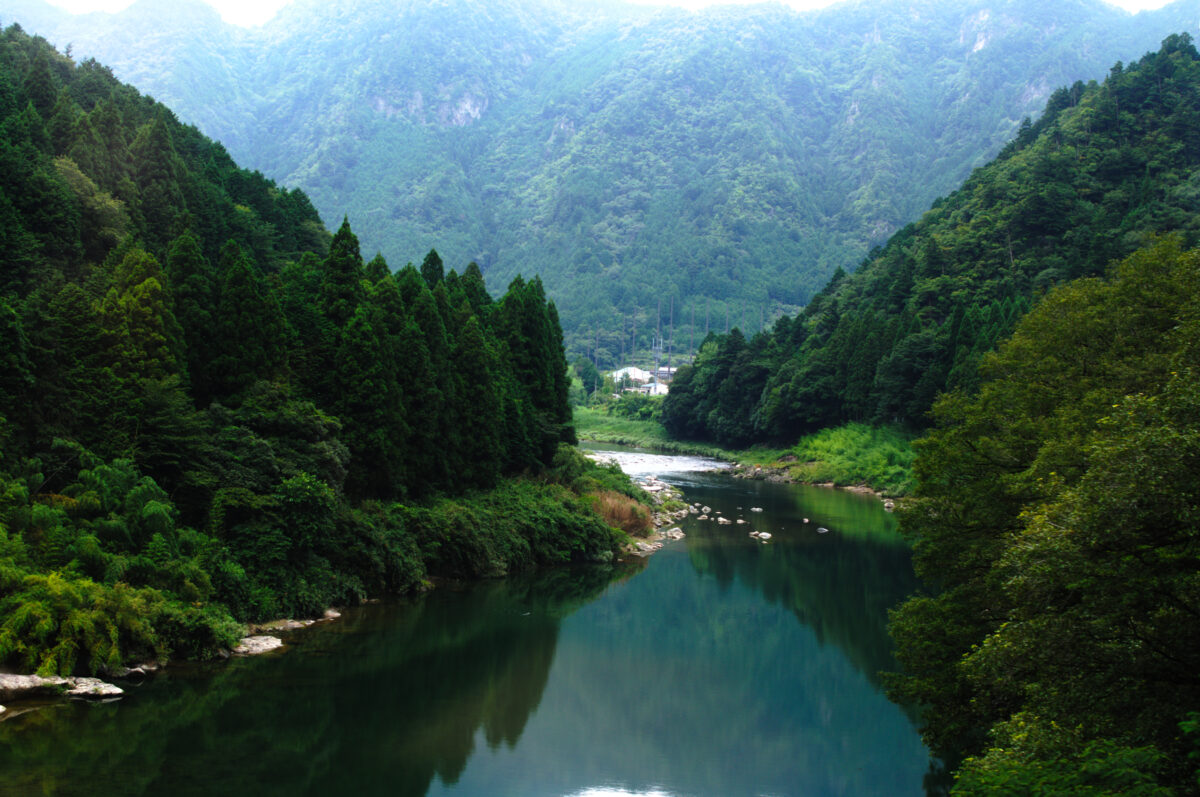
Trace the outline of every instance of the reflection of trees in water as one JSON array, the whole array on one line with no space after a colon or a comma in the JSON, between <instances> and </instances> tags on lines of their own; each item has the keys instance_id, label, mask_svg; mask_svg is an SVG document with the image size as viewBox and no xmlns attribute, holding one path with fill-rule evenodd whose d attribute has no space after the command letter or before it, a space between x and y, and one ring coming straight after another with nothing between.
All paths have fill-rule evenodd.
<instances>
[{"instance_id":1,"label":"reflection of trees in water","mask_svg":"<svg viewBox=\"0 0 1200 797\"><path fill-rule=\"evenodd\" d=\"M179 666L116 705L58 705L0 724L0 794L207 794L215 792L256 794L341 793L423 795L436 775L452 783L467 765L479 728L489 746L515 745L540 700L554 659L560 619L594 597L623 572L610 568L585 568L479 585L460 594L436 593L419 600L347 613L343 621L295 635L293 648L280 656L236 661L225 667Z\"/></svg>"},{"instance_id":2,"label":"reflection of trees in water","mask_svg":"<svg viewBox=\"0 0 1200 797\"><path fill-rule=\"evenodd\" d=\"M892 645L886 629L887 611L916 589L909 550L894 534L894 520L876 501L834 490L742 482L738 491L716 491L689 498L711 502L730 516L743 515L750 525L724 527L696 524L688 550L697 572L714 577L724 587L738 580L760 591L771 602L788 609L824 643L834 644L878 687L881 671L893 668ZM748 537L749 530L756 529L773 533L772 543L764 546ZM750 500L765 508L763 514L736 511L736 504L748 507ZM815 530L819 523L831 527L831 533L818 535ZM804 526L805 516L814 521Z\"/></svg>"},{"instance_id":3,"label":"reflection of trees in water","mask_svg":"<svg viewBox=\"0 0 1200 797\"><path fill-rule=\"evenodd\" d=\"M887 610L913 591L916 585L907 549L849 541L832 536L804 542L778 540L768 547L738 539L727 543L710 542L690 548L691 561L699 572L712 575L725 585L735 578L761 591L768 601L787 608L823 642L835 644L862 673L878 686L880 671L894 667L886 626Z\"/></svg>"}]
</instances>

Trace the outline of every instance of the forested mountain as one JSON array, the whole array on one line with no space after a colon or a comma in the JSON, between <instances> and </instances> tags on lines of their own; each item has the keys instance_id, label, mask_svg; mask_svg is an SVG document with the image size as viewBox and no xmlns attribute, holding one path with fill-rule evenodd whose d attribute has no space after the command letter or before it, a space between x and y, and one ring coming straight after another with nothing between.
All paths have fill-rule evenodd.
<instances>
[{"instance_id":1,"label":"forested mountain","mask_svg":"<svg viewBox=\"0 0 1200 797\"><path fill-rule=\"evenodd\" d=\"M1115 60L1139 56L1170 33L1195 28L1199 3L1189 0L1133 17L1098 0L1047 3L1027 0L845 2L810 14L770 5L689 12L605 3L583 4L538 0L296 1L260 30L233 29L198 2L143 0L120 14L72 17L35 0L14 0L0 13L83 55L96 55L225 144L236 157L286 185L301 186L325 215L348 214L366 246L399 265L436 247L450 267L476 261L494 290L519 273L540 272L562 315L570 349L591 353L598 338L601 367L613 365L622 349L647 349L661 301L664 327L673 307L676 352L727 322L747 330L807 302L839 266L848 269L996 153L1026 115L1035 115L1055 87L1102 76Z\"/></svg>"},{"instance_id":2,"label":"forested mountain","mask_svg":"<svg viewBox=\"0 0 1200 797\"><path fill-rule=\"evenodd\" d=\"M979 359L1009 333L1035 300L1058 282L1103 274L1110 263L1129 254L1155 233L1180 232L1187 246L1200 239L1200 66L1190 36L1170 36L1159 51L1127 66L1117 63L1105 81L1055 90L1037 124L1024 126L995 161L974 173L961 188L939 201L917 222L900 231L853 275L838 274L799 316L779 319L771 333L746 339L738 330L707 343L693 367L682 369L663 408L664 423L672 433L739 445L761 439L790 439L807 430L858 419L922 425L937 393L976 386Z\"/></svg>"},{"instance_id":3,"label":"forested mountain","mask_svg":"<svg viewBox=\"0 0 1200 797\"><path fill-rule=\"evenodd\" d=\"M240 621L319 612L326 606L417 587L429 572L462 577L573 559L611 558L619 537L570 489L631 488L613 472L589 470L565 443L573 442L561 328L539 280L516 279L499 301L490 298L478 268L447 272L435 253L393 275L381 257L365 263L348 222L331 239L305 195L238 168L224 150L91 60L77 64L14 25L0 35L0 665L56 672L113 667L132 656L202 655L228 644Z\"/></svg>"}]
</instances>

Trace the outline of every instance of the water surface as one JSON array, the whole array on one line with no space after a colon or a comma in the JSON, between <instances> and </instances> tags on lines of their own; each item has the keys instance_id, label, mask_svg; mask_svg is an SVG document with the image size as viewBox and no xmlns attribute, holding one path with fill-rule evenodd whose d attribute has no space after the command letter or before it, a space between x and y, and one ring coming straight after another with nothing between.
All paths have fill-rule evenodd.
<instances>
[{"instance_id":1,"label":"water surface","mask_svg":"<svg viewBox=\"0 0 1200 797\"><path fill-rule=\"evenodd\" d=\"M684 488L688 498L749 523L723 526L690 518L680 524L688 537L627 566L556 571L348 611L342 620L294 634L282 653L220 665L174 666L115 704L63 703L0 722L0 794L292 794L554 796L919 795L929 759L908 715L881 694L878 672L891 666L885 610L914 588L908 552L876 499L836 491L752 482L654 463L655 474ZM775 535L767 545L747 536L751 527Z\"/></svg>"}]
</instances>

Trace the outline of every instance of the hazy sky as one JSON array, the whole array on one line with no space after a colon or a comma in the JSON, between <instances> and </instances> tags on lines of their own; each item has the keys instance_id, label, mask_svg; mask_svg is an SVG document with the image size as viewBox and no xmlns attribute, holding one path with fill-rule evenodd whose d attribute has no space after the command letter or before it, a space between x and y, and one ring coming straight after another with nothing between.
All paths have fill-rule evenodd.
<instances>
[{"instance_id":1,"label":"hazy sky","mask_svg":"<svg viewBox=\"0 0 1200 797\"><path fill-rule=\"evenodd\" d=\"M205 0L218 10L224 19L231 23L248 26L261 24L266 21L289 0ZM47 0L52 4L76 13L95 10L118 11L131 4L134 0ZM724 4L744 4L763 0L630 0L649 5L673 5L691 8ZM1162 7L1172 0L1106 0L1112 4L1133 11ZM818 8L830 5L837 0L781 0L790 6L800 9Z\"/></svg>"}]
</instances>

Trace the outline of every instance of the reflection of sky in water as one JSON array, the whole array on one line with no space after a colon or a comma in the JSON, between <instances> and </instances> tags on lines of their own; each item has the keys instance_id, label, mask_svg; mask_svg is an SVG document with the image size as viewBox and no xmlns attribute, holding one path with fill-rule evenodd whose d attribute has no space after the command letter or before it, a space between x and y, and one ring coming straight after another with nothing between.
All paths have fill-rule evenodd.
<instances>
[{"instance_id":1,"label":"reflection of sky in water","mask_svg":"<svg viewBox=\"0 0 1200 797\"><path fill-rule=\"evenodd\" d=\"M617 451L622 468L634 475L652 473L684 488L687 501L700 501L732 517L744 516L751 526L720 526L691 517L680 522L688 537L650 557L646 570L628 581L611 584L604 595L563 619L547 684L516 746L492 745L479 730L470 761L453 782L434 780L427 797L838 797L919 795L928 757L908 716L884 697L876 673L890 664L890 648L883 630L887 606L911 590L907 548L887 541L884 529L873 529L861 539L840 531L889 522L878 500L837 491L739 480L708 472L717 463L698 457L673 457L638 451ZM776 534L770 546L748 538L747 529L761 526ZM805 516L828 523L833 533L818 535Z\"/></svg>"},{"instance_id":2,"label":"reflection of sky in water","mask_svg":"<svg viewBox=\"0 0 1200 797\"><path fill-rule=\"evenodd\" d=\"M569 797L671 797L669 793L657 790L648 792L634 792L618 788L604 787L588 788Z\"/></svg>"}]
</instances>

